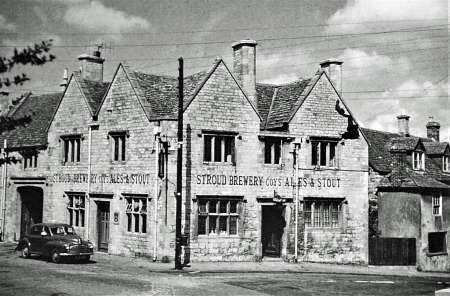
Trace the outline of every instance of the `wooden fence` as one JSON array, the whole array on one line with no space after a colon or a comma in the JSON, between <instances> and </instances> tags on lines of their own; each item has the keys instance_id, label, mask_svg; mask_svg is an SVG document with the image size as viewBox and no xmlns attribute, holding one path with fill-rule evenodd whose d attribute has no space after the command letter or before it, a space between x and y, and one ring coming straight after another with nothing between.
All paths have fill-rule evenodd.
<instances>
[{"instance_id":1,"label":"wooden fence","mask_svg":"<svg viewBox=\"0 0 450 296\"><path fill-rule=\"evenodd\" d=\"M369 265L416 265L416 238L369 238Z\"/></svg>"}]
</instances>

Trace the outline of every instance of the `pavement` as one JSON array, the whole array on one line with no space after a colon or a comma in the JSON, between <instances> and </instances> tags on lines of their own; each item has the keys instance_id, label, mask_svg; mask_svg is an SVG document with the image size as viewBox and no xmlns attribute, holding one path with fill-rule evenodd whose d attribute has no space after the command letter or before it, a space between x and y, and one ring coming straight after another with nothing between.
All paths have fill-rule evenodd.
<instances>
[{"instance_id":1,"label":"pavement","mask_svg":"<svg viewBox=\"0 0 450 296\"><path fill-rule=\"evenodd\" d=\"M260 262L216 262L212 261L204 262L192 262L181 270L175 270L173 262L167 263L163 263L159 261L153 262L150 258L142 257L128 257L104 253L100 252L96 252L93 259L100 257L107 260L113 260L120 264L135 264L144 267L153 272L166 273L239 273L243 272L262 273L283 273L287 272L294 273L315 273L338 274L373 275L386 275L416 277L432 277L449 278L444 284L450 285L450 273L438 272L426 272L418 271L415 266L371 266L343 264L335 264L304 262L291 263L269 258ZM17 244L6 242L0 242L0 256L4 253L9 253L13 252Z\"/></svg>"},{"instance_id":2,"label":"pavement","mask_svg":"<svg viewBox=\"0 0 450 296\"><path fill-rule=\"evenodd\" d=\"M175 270L173 262L168 263L154 262L149 258L120 256L97 252L93 257L91 264L71 264L53 265L41 260L17 260L18 253L14 251L16 244L0 242L0 258L4 265L4 272L8 272L12 275L29 271L32 279L36 269L57 278L68 275L77 274L77 278L84 285L102 282L103 295L110 295L114 288L108 283L115 284L120 288L128 287L124 295L132 291L137 292L141 289L147 289L150 281L152 286L155 290L174 289L178 293L161 293L161 295L188 295L184 289L189 286L192 295L211 295L204 291L215 291L217 295L229 295L228 289L234 289L234 295L258 295L272 289L272 295L293 295L290 293L314 289L322 292L300 295L333 295L321 290L324 284L333 285L333 289L348 289L346 294L342 291L342 295L390 295L389 291L393 292L398 291L402 295L427 295L431 292L439 296L449 296L450 291L444 289L450 287L450 273L426 272L417 271L415 266L376 266L342 265L304 262L290 263L269 258L260 262L193 262L182 270ZM80 288L75 286L70 290L72 278L68 278L67 283L60 285L61 291L73 291L72 295L79 295L75 291ZM426 293L414 293L421 288L428 289ZM385 292L370 293L369 288L379 291L385 289ZM18 291L23 291L23 287L17 290L11 290L11 295ZM12 285L13 277L6 284ZM107 270L112 274L104 274L103 270ZM254 294L248 294L249 289L253 290ZM188 286L178 287L182 284ZM42 282L37 278L38 283ZM114 276L118 278L108 278ZM434 283L434 287L429 286Z\"/></svg>"}]
</instances>

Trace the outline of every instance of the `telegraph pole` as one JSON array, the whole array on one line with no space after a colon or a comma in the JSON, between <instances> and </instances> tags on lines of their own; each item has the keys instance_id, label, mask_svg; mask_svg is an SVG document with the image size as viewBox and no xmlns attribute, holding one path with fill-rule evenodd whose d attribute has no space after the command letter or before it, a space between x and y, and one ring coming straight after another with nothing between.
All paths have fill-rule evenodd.
<instances>
[{"instance_id":1,"label":"telegraph pole","mask_svg":"<svg viewBox=\"0 0 450 296\"><path fill-rule=\"evenodd\" d=\"M182 190L182 153L183 131L183 58L181 57L178 59L179 63L178 92L178 137L177 160L177 177L176 200L176 230L175 253L175 269L180 270L182 269L181 256L181 222Z\"/></svg>"}]
</instances>

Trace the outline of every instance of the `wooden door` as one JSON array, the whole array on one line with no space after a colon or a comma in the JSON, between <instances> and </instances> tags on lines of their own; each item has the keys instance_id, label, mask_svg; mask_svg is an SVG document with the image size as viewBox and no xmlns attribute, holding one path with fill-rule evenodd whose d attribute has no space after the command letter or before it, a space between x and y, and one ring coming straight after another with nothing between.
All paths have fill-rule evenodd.
<instances>
[{"instance_id":1,"label":"wooden door","mask_svg":"<svg viewBox=\"0 0 450 296\"><path fill-rule=\"evenodd\" d=\"M110 215L109 202L98 202L97 205L97 228L98 234L97 232L98 242L98 250L101 251L107 252L108 250L109 238L109 225Z\"/></svg>"},{"instance_id":2,"label":"wooden door","mask_svg":"<svg viewBox=\"0 0 450 296\"><path fill-rule=\"evenodd\" d=\"M263 256L272 256L279 257L281 254L281 241L285 225L286 225L283 215L283 208L280 206L262 206L262 240Z\"/></svg>"}]
</instances>

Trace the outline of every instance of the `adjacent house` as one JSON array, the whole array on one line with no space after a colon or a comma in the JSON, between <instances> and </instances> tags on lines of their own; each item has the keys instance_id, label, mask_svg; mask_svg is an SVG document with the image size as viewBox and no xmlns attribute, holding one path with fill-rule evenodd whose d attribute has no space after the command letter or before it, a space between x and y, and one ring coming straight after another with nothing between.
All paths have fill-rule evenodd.
<instances>
[{"instance_id":1,"label":"adjacent house","mask_svg":"<svg viewBox=\"0 0 450 296\"><path fill-rule=\"evenodd\" d=\"M439 123L430 120L427 125L427 138L416 137L409 134L409 116L403 114L398 117L399 133L390 133L366 129L363 130L370 142L369 155L370 170L369 179L369 197L378 202L378 225L374 229L378 228L378 233L371 233L380 237L393 238L415 238L415 256L418 269L428 271L450 271L449 241L450 227L450 173L448 164L450 155L450 148L448 143L439 141Z\"/></svg>"}]
</instances>

